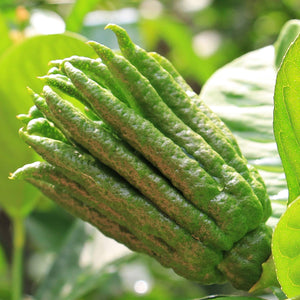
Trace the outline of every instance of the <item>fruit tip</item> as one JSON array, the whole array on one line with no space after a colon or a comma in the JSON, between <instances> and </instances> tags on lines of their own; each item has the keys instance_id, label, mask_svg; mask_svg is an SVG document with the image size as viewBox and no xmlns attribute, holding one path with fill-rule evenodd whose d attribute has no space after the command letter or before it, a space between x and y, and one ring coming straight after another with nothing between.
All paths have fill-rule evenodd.
<instances>
[{"instance_id":1,"label":"fruit tip","mask_svg":"<svg viewBox=\"0 0 300 300\"><path fill-rule=\"evenodd\" d=\"M31 95L35 93L34 92L28 85L26 88L28 93Z\"/></svg>"},{"instance_id":2,"label":"fruit tip","mask_svg":"<svg viewBox=\"0 0 300 300\"><path fill-rule=\"evenodd\" d=\"M24 127L21 127L18 132L21 139L26 140L27 135Z\"/></svg>"},{"instance_id":3,"label":"fruit tip","mask_svg":"<svg viewBox=\"0 0 300 300\"><path fill-rule=\"evenodd\" d=\"M46 94L50 92L54 92L53 91L49 85L44 85L43 88L43 93L45 94L46 92Z\"/></svg>"},{"instance_id":4,"label":"fruit tip","mask_svg":"<svg viewBox=\"0 0 300 300\"><path fill-rule=\"evenodd\" d=\"M68 75L70 71L71 73L75 68L72 63L68 61L64 61L62 67L63 67L66 74Z\"/></svg>"},{"instance_id":5,"label":"fruit tip","mask_svg":"<svg viewBox=\"0 0 300 300\"><path fill-rule=\"evenodd\" d=\"M94 50L101 59L102 60L104 60L112 58L114 55L113 51L108 47L102 44L98 43L94 41L89 41L88 43Z\"/></svg>"},{"instance_id":6,"label":"fruit tip","mask_svg":"<svg viewBox=\"0 0 300 300\"><path fill-rule=\"evenodd\" d=\"M64 61L63 64L64 67L67 67L65 66L69 67L73 66L71 62L67 61Z\"/></svg>"},{"instance_id":7,"label":"fruit tip","mask_svg":"<svg viewBox=\"0 0 300 300\"><path fill-rule=\"evenodd\" d=\"M93 47L94 46L97 44L98 44L98 43L92 40L88 41L85 43Z\"/></svg>"},{"instance_id":8,"label":"fruit tip","mask_svg":"<svg viewBox=\"0 0 300 300\"><path fill-rule=\"evenodd\" d=\"M18 120L22 120L25 116L26 117L28 116L25 114L19 114L15 116Z\"/></svg>"},{"instance_id":9,"label":"fruit tip","mask_svg":"<svg viewBox=\"0 0 300 300\"><path fill-rule=\"evenodd\" d=\"M96 50L100 48L100 49L107 48L109 48L104 45L95 41L89 41L86 43Z\"/></svg>"},{"instance_id":10,"label":"fruit tip","mask_svg":"<svg viewBox=\"0 0 300 300\"><path fill-rule=\"evenodd\" d=\"M64 61L62 59L58 59L56 60L51 60L48 62L48 66L58 66Z\"/></svg>"},{"instance_id":11,"label":"fruit tip","mask_svg":"<svg viewBox=\"0 0 300 300\"><path fill-rule=\"evenodd\" d=\"M43 75L45 76L37 76L37 79L44 81L45 81L45 80L47 77L47 75Z\"/></svg>"},{"instance_id":12,"label":"fruit tip","mask_svg":"<svg viewBox=\"0 0 300 300\"><path fill-rule=\"evenodd\" d=\"M9 173L8 179L11 180L15 180L14 173Z\"/></svg>"},{"instance_id":13,"label":"fruit tip","mask_svg":"<svg viewBox=\"0 0 300 300\"><path fill-rule=\"evenodd\" d=\"M114 30L115 28L119 27L119 26L113 23L108 23L104 28L105 30L108 29Z\"/></svg>"}]
</instances>

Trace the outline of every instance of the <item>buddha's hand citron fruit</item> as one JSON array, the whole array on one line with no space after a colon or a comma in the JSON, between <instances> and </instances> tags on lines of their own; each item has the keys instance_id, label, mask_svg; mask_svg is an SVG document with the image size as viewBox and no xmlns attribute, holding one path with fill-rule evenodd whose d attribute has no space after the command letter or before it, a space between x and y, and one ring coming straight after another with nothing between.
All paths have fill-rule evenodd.
<instances>
[{"instance_id":1,"label":"buddha's hand citron fruit","mask_svg":"<svg viewBox=\"0 0 300 300\"><path fill-rule=\"evenodd\" d=\"M34 103L28 114L18 116L25 126L19 130L21 138L35 150L45 161L26 165L13 173L10 178L27 180L59 205L74 215L94 225L106 235L124 244L134 251L148 254L183 277L204 284L224 283L227 279L238 289L248 290L258 281L262 270L261 265L270 256L271 230L265 223L272 211L263 181L257 171L248 165L239 148L234 136L226 126L191 89L169 61L155 53L149 53L132 42L124 29L116 25L107 25L117 36L121 54L95 42L88 42L100 57L96 59L75 56L51 62L50 72L41 78L45 85L42 92L38 94L29 89Z\"/></svg>"}]
</instances>

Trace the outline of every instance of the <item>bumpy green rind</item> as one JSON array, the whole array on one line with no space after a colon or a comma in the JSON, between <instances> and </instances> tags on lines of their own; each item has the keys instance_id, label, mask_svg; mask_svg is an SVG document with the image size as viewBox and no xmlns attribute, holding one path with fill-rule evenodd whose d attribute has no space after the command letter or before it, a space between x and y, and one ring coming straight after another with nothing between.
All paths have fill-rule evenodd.
<instances>
[{"instance_id":1,"label":"bumpy green rind","mask_svg":"<svg viewBox=\"0 0 300 300\"><path fill-rule=\"evenodd\" d=\"M40 118L36 118L29 121L26 127L26 131L27 130L29 134L33 134L51 138L63 141L63 142L68 143L68 141L66 138L58 128L54 126L54 124L42 117L38 117Z\"/></svg>"},{"instance_id":2,"label":"bumpy green rind","mask_svg":"<svg viewBox=\"0 0 300 300\"><path fill-rule=\"evenodd\" d=\"M29 110L28 114L21 114L17 115L17 117L22 123L26 125L30 120L41 117L45 117L44 116L40 110L34 105L29 109Z\"/></svg>"},{"instance_id":3,"label":"bumpy green rind","mask_svg":"<svg viewBox=\"0 0 300 300\"><path fill-rule=\"evenodd\" d=\"M155 258L164 266L171 267L181 276L205 284L220 283L224 281L224 275L236 288L247 290L257 281L261 273L261 265L270 255L271 229L262 223L270 214L271 208L264 184L257 170L247 165L233 136L226 126L195 94L168 60L154 53L149 53L133 44L125 30L115 25L107 26L116 33L123 57L108 48L94 42L89 43L103 60L76 56L52 62L53 67L43 79L52 89L45 85L42 96L29 90L35 104L28 114L18 116L24 125L19 136L47 161L24 166L13 174L12 178L27 180L68 211L99 228L103 233L126 245L134 251L145 253ZM78 100L88 107L85 114L68 101L63 99L64 95L73 103L69 96Z\"/></svg>"},{"instance_id":4,"label":"bumpy green rind","mask_svg":"<svg viewBox=\"0 0 300 300\"><path fill-rule=\"evenodd\" d=\"M44 94L49 107L53 115L59 123L73 138L77 143L86 149L97 159L117 172L157 206L160 210L164 212L178 224L189 231L195 238L199 239L206 244L224 250L228 250L233 246L231 241L210 218L191 204L187 202L181 194L144 159L139 155L126 143L116 137L110 132L101 123L92 121L86 117L70 103L64 100L48 87L44 87Z\"/></svg>"},{"instance_id":5,"label":"bumpy green rind","mask_svg":"<svg viewBox=\"0 0 300 300\"><path fill-rule=\"evenodd\" d=\"M164 241L151 234L146 233L132 223L128 223L125 217L117 213L100 201L102 199L96 199L92 196L79 184L66 177L50 164L43 162L36 162L31 164L26 165L15 172L12 176L13 179L21 179L26 180L37 187L47 196L72 214L90 223L96 227L106 235L129 247L131 250L148 254L157 260L164 266L169 268L173 268L176 273L182 276L187 277L191 280L199 280L199 264L189 263L181 260L181 255L176 252L176 250L167 245Z\"/></svg>"},{"instance_id":6,"label":"bumpy green rind","mask_svg":"<svg viewBox=\"0 0 300 300\"><path fill-rule=\"evenodd\" d=\"M235 288L243 290L248 290L259 280L262 270L261 264L266 261L270 255L271 251L272 229L268 226L262 223L258 228L248 234L242 239L225 255L223 260L218 267L226 276L228 280L232 283Z\"/></svg>"},{"instance_id":7,"label":"bumpy green rind","mask_svg":"<svg viewBox=\"0 0 300 300\"><path fill-rule=\"evenodd\" d=\"M227 202L232 208L230 217L233 223L239 223L240 237L246 232L256 228L262 219L262 206L250 186L242 176L226 163L223 159L203 138L184 123L165 103L146 77L145 77L132 65L124 58L115 54L109 49L99 44L91 44L114 75L118 79L128 88L145 117L153 124L166 136L186 151L190 155L197 160L207 173L218 180L222 187L231 197L228 198ZM164 82L165 78L156 72L155 74ZM220 144L225 142L221 136L218 142ZM241 211L234 212L234 207L238 207ZM233 232L232 227L229 231ZM167 86L170 83L166 82ZM146 58L148 57L145 52Z\"/></svg>"},{"instance_id":8,"label":"bumpy green rind","mask_svg":"<svg viewBox=\"0 0 300 300\"><path fill-rule=\"evenodd\" d=\"M174 67L170 61L156 52L150 52L149 55L155 59L174 79L179 85L187 95L189 97L193 100L195 104L199 109L201 111L216 125L216 127L220 129L224 135L224 136L233 146L239 156L243 156L242 155L241 151L233 134L221 119L217 116L191 88L180 74Z\"/></svg>"},{"instance_id":9,"label":"bumpy green rind","mask_svg":"<svg viewBox=\"0 0 300 300\"><path fill-rule=\"evenodd\" d=\"M241 209L234 203L234 198L221 189L217 181L201 168L198 162L191 158L176 144L159 131L152 123L142 117L113 96L110 92L102 88L69 63L65 63L65 69L68 75L76 87L86 96L93 108L105 122L106 122L126 141L138 151L164 174L173 184L177 188L182 192L186 199L190 201L197 207L215 220L222 230L235 241L242 237L242 231L246 233L246 227L242 227L243 219L237 212ZM238 218L242 228L238 228L232 220L234 217Z\"/></svg>"},{"instance_id":10,"label":"bumpy green rind","mask_svg":"<svg viewBox=\"0 0 300 300\"><path fill-rule=\"evenodd\" d=\"M105 64L104 65L100 59L92 59L84 57L76 56L72 56L72 57L57 61L53 61L52 64L59 66L65 74L64 66L64 62L68 62L83 72L91 79L96 82L101 86L110 90L114 96L125 103L129 106L133 107L138 110L131 95L122 86L122 84L118 83Z\"/></svg>"},{"instance_id":11,"label":"bumpy green rind","mask_svg":"<svg viewBox=\"0 0 300 300\"><path fill-rule=\"evenodd\" d=\"M221 261L222 257L221 253L204 246L201 242L194 239L184 230L162 214L154 207L140 194L116 174L104 166L96 162L94 158L87 154L75 149L70 145L51 139L30 135L21 130L20 135L24 140L27 143L48 162L58 168L58 170L71 179L85 186L86 190L93 196L103 200L109 206L117 212L123 215L136 226L137 226L144 232L155 236L162 240L181 255L181 259L188 263L193 263L204 271L198 274L198 280L208 283L219 282L222 278L221 273L216 269L216 265Z\"/></svg>"},{"instance_id":12,"label":"bumpy green rind","mask_svg":"<svg viewBox=\"0 0 300 300\"><path fill-rule=\"evenodd\" d=\"M85 98L74 86L67 76L59 74L49 74L51 75L47 75L40 77L39 77L44 83L58 89L62 91L66 94L71 96L83 103L84 105L89 106L89 104L85 99Z\"/></svg>"},{"instance_id":13,"label":"bumpy green rind","mask_svg":"<svg viewBox=\"0 0 300 300\"><path fill-rule=\"evenodd\" d=\"M209 118L202 110L199 110L194 102L168 72L162 68L160 64L143 49L133 43L125 30L119 26L110 24L106 27L113 30L117 37L119 45L123 55L147 78L156 91L177 116L193 130L202 136L213 149L221 155L228 165L234 168L249 182L263 207L268 206L269 199L265 189L257 179L252 176L248 169L246 160L236 152L236 147L233 147L232 143L228 142L223 132ZM130 80L127 82L135 82Z\"/></svg>"}]
</instances>

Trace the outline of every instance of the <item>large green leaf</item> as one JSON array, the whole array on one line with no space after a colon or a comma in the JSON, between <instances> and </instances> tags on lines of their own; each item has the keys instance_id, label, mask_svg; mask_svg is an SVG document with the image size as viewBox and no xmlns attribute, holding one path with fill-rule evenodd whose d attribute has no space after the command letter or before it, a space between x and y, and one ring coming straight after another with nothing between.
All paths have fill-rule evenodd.
<instances>
[{"instance_id":1,"label":"large green leaf","mask_svg":"<svg viewBox=\"0 0 300 300\"><path fill-rule=\"evenodd\" d=\"M0 34L1 38L0 49L0 56L11 44L11 40L9 36L9 31L4 19L2 15L0 13Z\"/></svg>"},{"instance_id":2,"label":"large green leaf","mask_svg":"<svg viewBox=\"0 0 300 300\"><path fill-rule=\"evenodd\" d=\"M299 120L300 112L300 51L300 38L298 37L288 50L282 63L277 76L275 93L274 124L274 131L278 148L286 175L289 192L289 203L300 195L300 118Z\"/></svg>"},{"instance_id":3,"label":"large green leaf","mask_svg":"<svg viewBox=\"0 0 300 300\"><path fill-rule=\"evenodd\" d=\"M286 23L282 29L278 38L274 45L276 54L275 60L275 64L278 69L291 43L295 40L297 36L300 32L300 20L291 20Z\"/></svg>"},{"instance_id":4,"label":"large green leaf","mask_svg":"<svg viewBox=\"0 0 300 300\"><path fill-rule=\"evenodd\" d=\"M286 200L287 196L286 189L286 183L273 133L273 97L276 75L274 63L274 46L269 46L246 54L235 60L217 71L207 82L204 86L200 95L209 106L218 114L234 133L237 139L243 153L251 164L255 165L259 170L264 179L268 189L269 194L273 200Z\"/></svg>"},{"instance_id":5,"label":"large green leaf","mask_svg":"<svg viewBox=\"0 0 300 300\"><path fill-rule=\"evenodd\" d=\"M35 189L23 182L16 182L8 180L9 173L22 165L31 161L33 157L33 152L29 150L19 138L18 134L18 130L21 125L15 115L27 112L32 103L31 99L27 93L26 86L30 86L39 92L41 89L42 83L35 77L43 75L47 72L49 60L67 57L73 55L94 56L93 52L82 37L71 34L62 34L58 35L38 36L27 39L23 42L10 48L0 59L0 126L1 130L0 139L1 144L0 155L0 163L1 167L0 176L0 186L1 194L0 205L11 215L26 215L32 208L38 195Z\"/></svg>"},{"instance_id":6,"label":"large green leaf","mask_svg":"<svg viewBox=\"0 0 300 300\"><path fill-rule=\"evenodd\" d=\"M272 245L272 250L278 278L283 290L289 298L300 296L300 224L299 220L300 210L300 196L292 203L291 203L286 211L282 216L275 230Z\"/></svg>"},{"instance_id":7,"label":"large green leaf","mask_svg":"<svg viewBox=\"0 0 300 300\"><path fill-rule=\"evenodd\" d=\"M71 12L66 21L67 30L75 32L79 32L82 27L83 22L84 18L88 12L92 11L99 2L102 2L99 0L88 0L90 1L82 0L76 0L72 8Z\"/></svg>"}]
</instances>

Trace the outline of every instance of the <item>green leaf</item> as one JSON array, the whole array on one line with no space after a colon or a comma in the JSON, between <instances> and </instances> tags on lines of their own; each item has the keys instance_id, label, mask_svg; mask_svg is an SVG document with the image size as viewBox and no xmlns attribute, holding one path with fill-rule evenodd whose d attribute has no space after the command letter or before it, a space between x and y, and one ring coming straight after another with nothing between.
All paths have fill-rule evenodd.
<instances>
[{"instance_id":1,"label":"green leaf","mask_svg":"<svg viewBox=\"0 0 300 300\"><path fill-rule=\"evenodd\" d=\"M286 200L287 196L286 189L286 183L273 132L273 98L276 75L274 64L274 46L268 46L246 54L236 59L215 72L206 83L201 91L200 96L221 118L225 122L235 135L243 153L250 163L256 166L259 170L267 186L268 192L272 200Z\"/></svg>"},{"instance_id":2,"label":"green leaf","mask_svg":"<svg viewBox=\"0 0 300 300\"><path fill-rule=\"evenodd\" d=\"M289 204L300 194L300 121L299 117L300 113L300 90L299 86L300 78L300 38L298 37L290 47L284 59L278 72L274 97L275 101L274 116L274 131L279 152L283 165L286 176L289 193Z\"/></svg>"},{"instance_id":3,"label":"green leaf","mask_svg":"<svg viewBox=\"0 0 300 300\"><path fill-rule=\"evenodd\" d=\"M0 34L1 38L0 49L0 55L10 46L12 42L9 36L9 31L4 19L2 15L0 13Z\"/></svg>"},{"instance_id":4,"label":"green leaf","mask_svg":"<svg viewBox=\"0 0 300 300\"><path fill-rule=\"evenodd\" d=\"M87 13L93 10L100 1L98 0L88 0L90 1L82 0L77 0L73 6L71 12L66 21L66 24L67 30L75 32L79 32L81 30L83 21Z\"/></svg>"},{"instance_id":5,"label":"green leaf","mask_svg":"<svg viewBox=\"0 0 300 300\"><path fill-rule=\"evenodd\" d=\"M290 45L295 39L300 32L300 20L291 20L286 23L282 29L278 38L274 45L275 49L276 56L275 57L275 64L278 69L283 59L286 52Z\"/></svg>"},{"instance_id":6,"label":"green leaf","mask_svg":"<svg viewBox=\"0 0 300 300\"><path fill-rule=\"evenodd\" d=\"M300 295L300 224L299 220L300 210L300 196L296 200L291 203L286 211L282 216L274 232L272 247L272 251L278 278L283 290L289 298L295 297Z\"/></svg>"},{"instance_id":7,"label":"green leaf","mask_svg":"<svg viewBox=\"0 0 300 300\"><path fill-rule=\"evenodd\" d=\"M39 93L43 84L35 77L43 75L48 71L48 62L53 59L58 59L73 55L95 56L93 52L89 46L85 44L85 39L77 35L71 34L61 34L59 35L37 36L25 40L21 43L10 48L0 59L0 97L1 101L0 106L0 126L1 130L0 141L1 145L0 154L0 163L1 167L0 176L0 185L1 195L0 204L10 216L23 215L27 215L34 207L39 194L36 189L25 183L8 180L9 173L33 159L34 155L20 139L18 135L18 131L21 124L16 118L16 115L27 112L32 105L32 101L27 92L26 86L30 86Z\"/></svg>"},{"instance_id":8,"label":"green leaf","mask_svg":"<svg viewBox=\"0 0 300 300\"><path fill-rule=\"evenodd\" d=\"M286 300L287 298L285 294L284 293L281 288L277 287L270 287L270 288L272 292L277 298L279 300Z\"/></svg>"},{"instance_id":9,"label":"green leaf","mask_svg":"<svg viewBox=\"0 0 300 300\"><path fill-rule=\"evenodd\" d=\"M66 239L65 242L60 250L57 254L56 258L46 277L36 292L35 298L36 300L47 299L66 299L66 295L75 287L74 282L79 274L78 274L81 270L79 264L79 258L82 251L85 243L89 237L84 227L84 223L78 220L74 225Z\"/></svg>"},{"instance_id":10,"label":"green leaf","mask_svg":"<svg viewBox=\"0 0 300 300\"><path fill-rule=\"evenodd\" d=\"M34 300L46 300L50 299L63 300L75 300L80 299L88 293L100 287L105 288L107 281L112 277L116 276L118 260L114 261L112 266L106 265L102 268L93 266L93 263L89 256L91 248L95 249L96 243L96 238L98 233L96 230L80 220L77 220L72 227L63 244L60 250L58 251L54 261L50 268L48 273L39 286L35 294ZM97 259L101 260L103 253L97 247ZM121 263L124 258L120 259ZM103 238L102 234L99 238ZM111 270L115 268L115 272Z\"/></svg>"}]
</instances>

